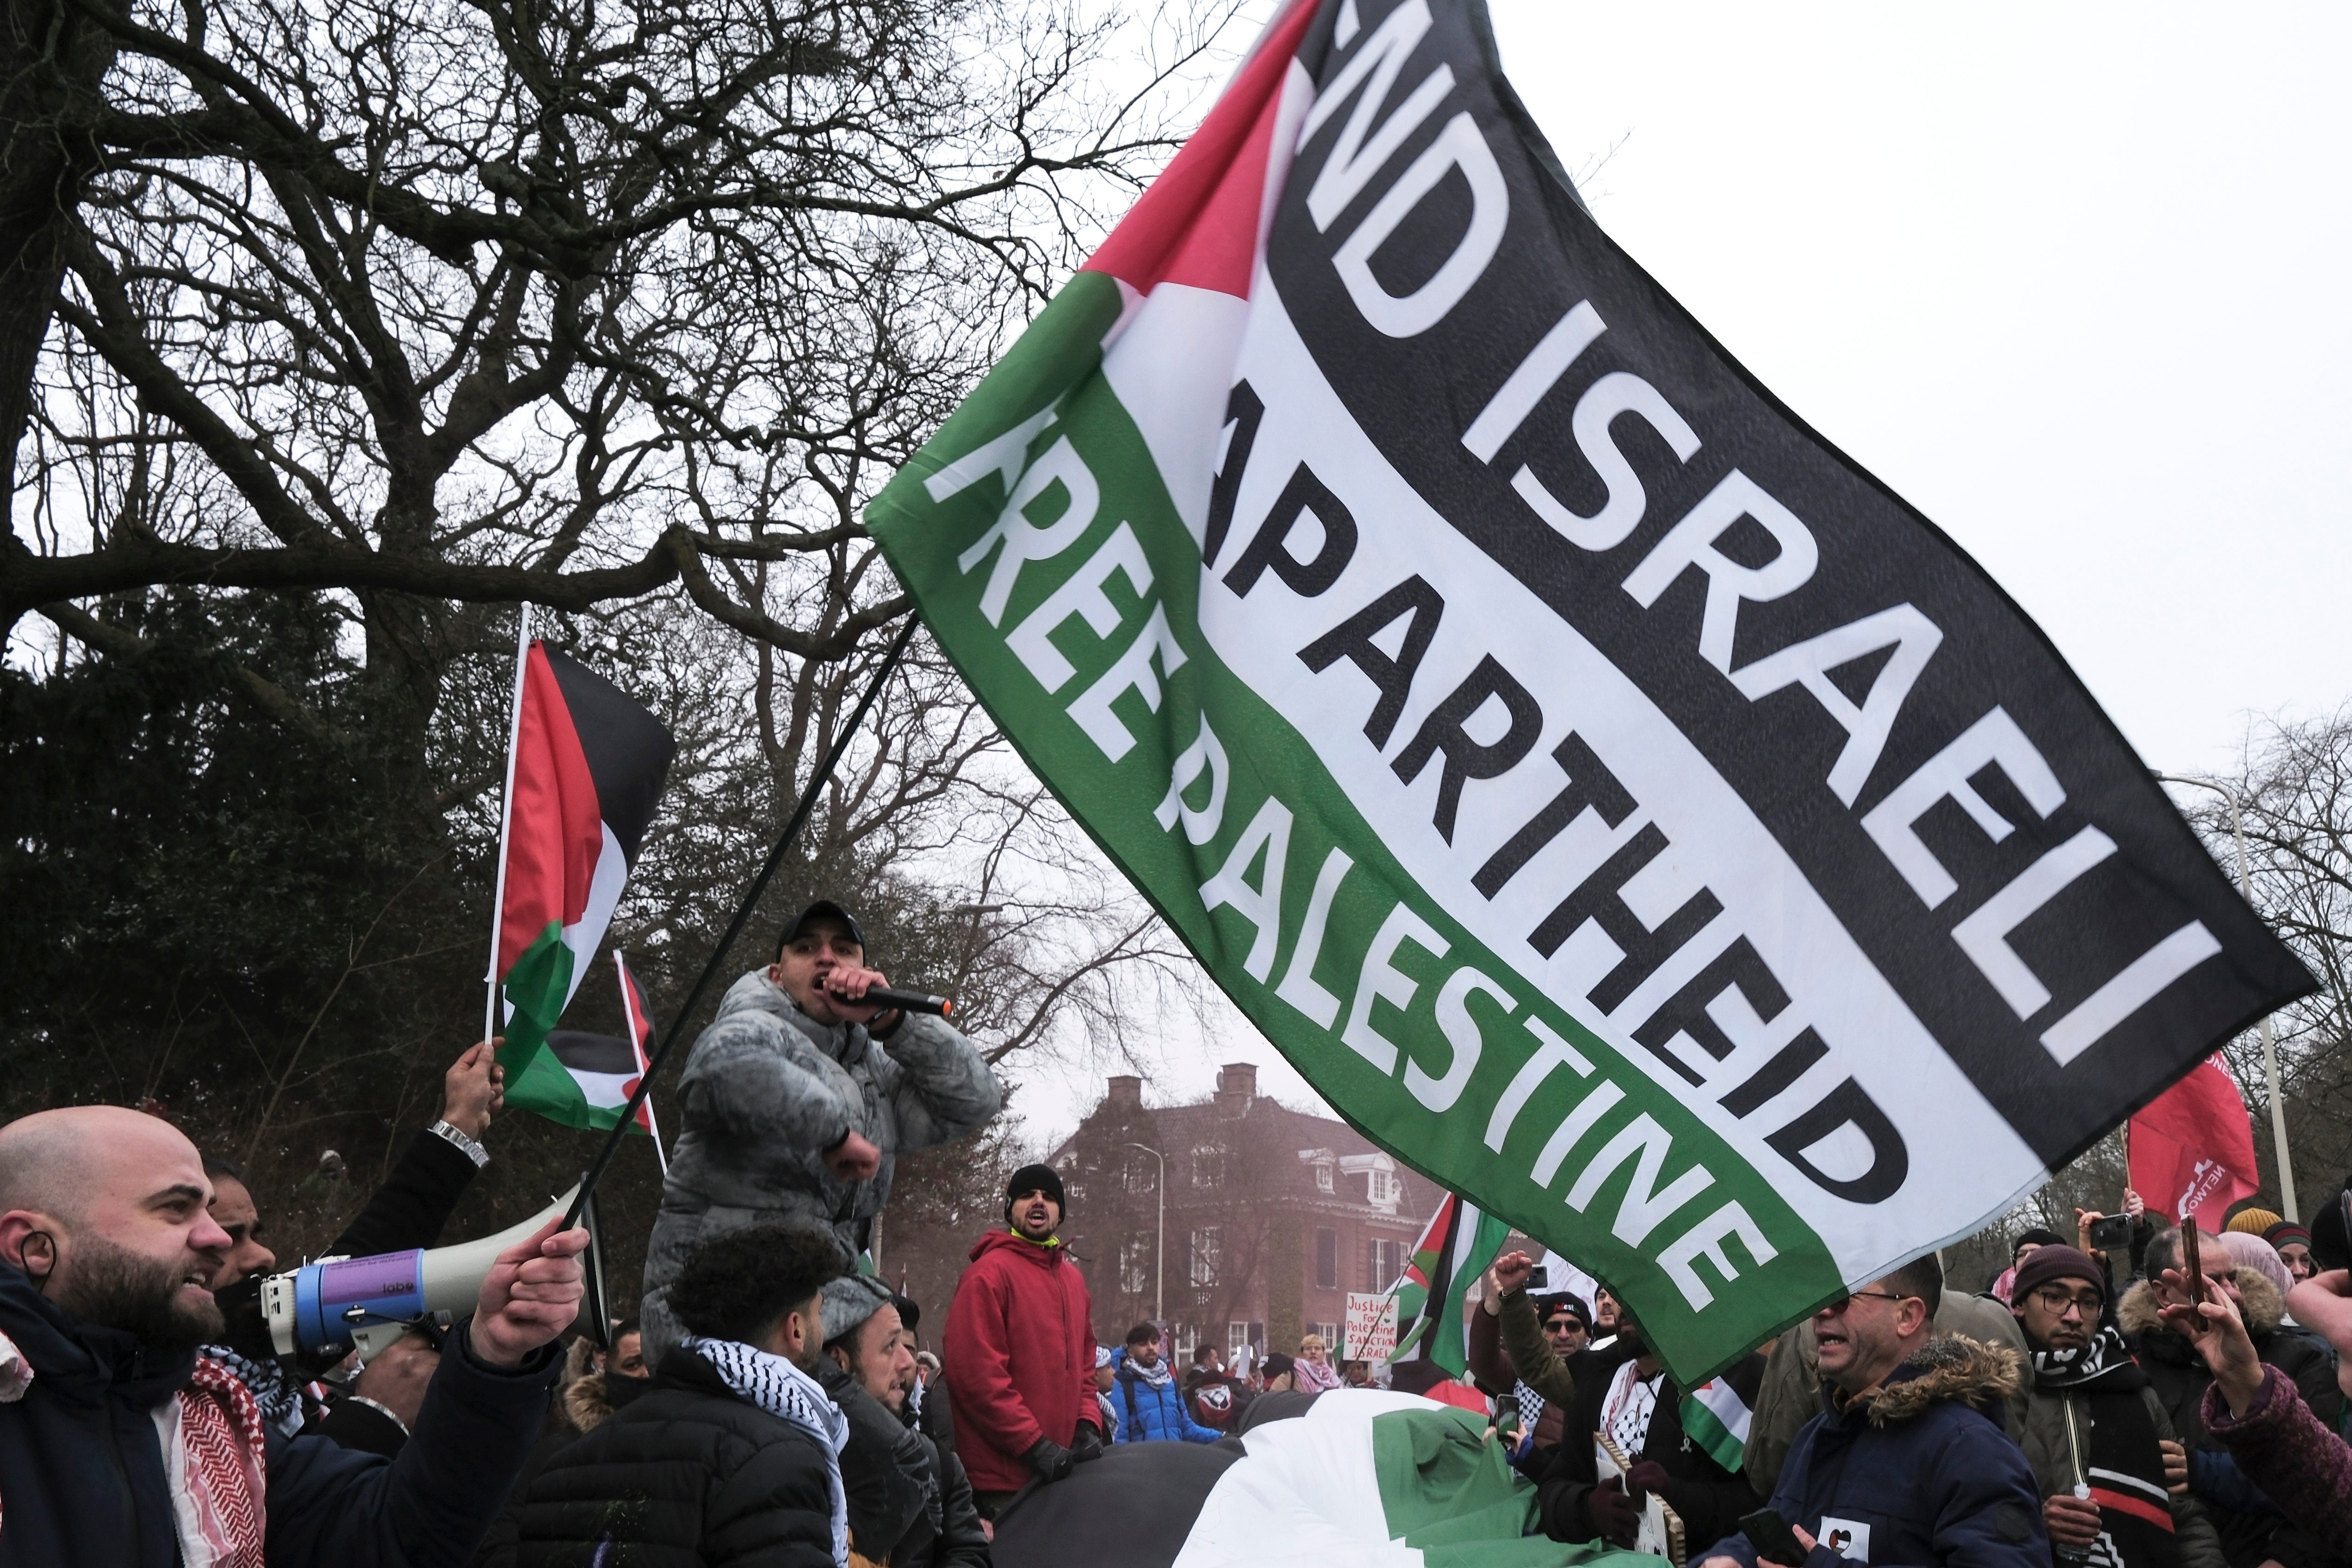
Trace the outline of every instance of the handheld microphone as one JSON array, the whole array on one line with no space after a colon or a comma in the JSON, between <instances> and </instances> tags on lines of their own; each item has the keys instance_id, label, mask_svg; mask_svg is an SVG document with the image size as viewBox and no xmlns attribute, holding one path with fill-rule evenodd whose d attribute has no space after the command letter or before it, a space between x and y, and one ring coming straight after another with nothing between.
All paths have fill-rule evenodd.
<instances>
[{"instance_id":1,"label":"handheld microphone","mask_svg":"<svg viewBox=\"0 0 2352 1568\"><path fill-rule=\"evenodd\" d=\"M954 1004L950 998L914 991L872 986L855 1003L886 1009L896 1009L905 1012L943 1017L951 1016Z\"/></svg>"}]
</instances>

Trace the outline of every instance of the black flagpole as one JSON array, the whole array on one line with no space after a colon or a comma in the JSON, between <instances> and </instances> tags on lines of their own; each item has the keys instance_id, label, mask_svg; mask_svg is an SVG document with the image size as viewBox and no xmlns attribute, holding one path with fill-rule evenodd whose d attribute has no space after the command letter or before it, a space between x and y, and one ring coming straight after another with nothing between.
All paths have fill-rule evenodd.
<instances>
[{"instance_id":1,"label":"black flagpole","mask_svg":"<svg viewBox=\"0 0 2352 1568\"><path fill-rule=\"evenodd\" d=\"M817 772L811 779L785 827L728 927L712 950L705 967L640 1077L638 1085L586 1174L559 1230L576 1226L651 1089L656 1073L678 1040L699 1001L732 945L753 913L766 887L866 716L915 632L919 620L910 610L905 625L890 648L874 679Z\"/></svg>"}]
</instances>

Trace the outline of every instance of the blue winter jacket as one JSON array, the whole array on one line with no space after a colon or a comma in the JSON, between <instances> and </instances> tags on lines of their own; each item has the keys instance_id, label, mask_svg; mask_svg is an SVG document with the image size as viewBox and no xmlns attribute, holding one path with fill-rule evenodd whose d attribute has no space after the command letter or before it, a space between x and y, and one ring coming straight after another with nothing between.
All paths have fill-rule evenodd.
<instances>
[{"instance_id":1,"label":"blue winter jacket","mask_svg":"<svg viewBox=\"0 0 2352 1568\"><path fill-rule=\"evenodd\" d=\"M1113 1356L1117 1370L1110 1399L1118 1421L1116 1441L1124 1442L1181 1440L1206 1444L1219 1440L1224 1434L1193 1421L1188 1412L1182 1393L1163 1363L1157 1384L1146 1377L1130 1363L1123 1347Z\"/></svg>"},{"instance_id":2,"label":"blue winter jacket","mask_svg":"<svg viewBox=\"0 0 2352 1568\"><path fill-rule=\"evenodd\" d=\"M1790 1448L1769 1508L1818 1540L1802 1568L1850 1568L1857 1561L1880 1568L2048 1568L2052 1562L2035 1478L2020 1447L2003 1431L2000 1410L2021 1374L2016 1352L1957 1336L1930 1341L1888 1376L1880 1394L1838 1410L1832 1405L1801 1429ZM1691 1556L1694 1563L1718 1555L1755 1568L1758 1554L1744 1534L1736 1533Z\"/></svg>"},{"instance_id":3,"label":"blue winter jacket","mask_svg":"<svg viewBox=\"0 0 2352 1568\"><path fill-rule=\"evenodd\" d=\"M0 1568L173 1568L181 1561L161 1441L150 1413L190 1382L194 1353L152 1359L125 1333L80 1323L41 1297L26 1273L0 1264L0 1328L36 1370L23 1398L0 1407ZM269 1568L411 1568L467 1562L506 1499L541 1423L562 1360L550 1346L511 1374L474 1363L463 1328L453 1333L425 1398L414 1435L396 1461L344 1448L321 1437L268 1437L265 1546Z\"/></svg>"}]
</instances>

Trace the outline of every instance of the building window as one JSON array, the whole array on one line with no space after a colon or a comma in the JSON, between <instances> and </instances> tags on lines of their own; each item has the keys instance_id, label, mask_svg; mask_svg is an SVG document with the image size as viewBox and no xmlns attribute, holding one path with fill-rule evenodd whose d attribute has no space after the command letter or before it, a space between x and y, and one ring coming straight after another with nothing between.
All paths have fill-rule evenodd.
<instances>
[{"instance_id":1,"label":"building window","mask_svg":"<svg viewBox=\"0 0 2352 1568\"><path fill-rule=\"evenodd\" d=\"M1318 1163L1315 1168L1317 1191L1328 1194L1333 1192L1335 1185L1332 1166L1327 1163Z\"/></svg>"},{"instance_id":2,"label":"building window","mask_svg":"<svg viewBox=\"0 0 2352 1568\"><path fill-rule=\"evenodd\" d=\"M1342 1348L1339 1323L1318 1322L1310 1325L1312 1332L1324 1342L1328 1356L1335 1364L1340 1357Z\"/></svg>"},{"instance_id":3,"label":"building window","mask_svg":"<svg viewBox=\"0 0 2352 1568\"><path fill-rule=\"evenodd\" d=\"M1190 1232L1189 1259L1189 1281L1193 1287L1208 1287L1217 1284L1222 1258L1222 1227L1210 1227Z\"/></svg>"},{"instance_id":4,"label":"building window","mask_svg":"<svg viewBox=\"0 0 2352 1568\"><path fill-rule=\"evenodd\" d=\"M1150 1272L1153 1250L1153 1237L1139 1235L1128 1238L1121 1243L1118 1262L1119 1289L1124 1294L1137 1295L1150 1293L1151 1287Z\"/></svg>"},{"instance_id":5,"label":"building window","mask_svg":"<svg viewBox=\"0 0 2352 1568\"><path fill-rule=\"evenodd\" d=\"M1159 1162L1148 1155L1132 1151L1128 1154L1124 1175L1124 1183L1127 1192L1149 1194L1156 1191L1159 1176Z\"/></svg>"},{"instance_id":6,"label":"building window","mask_svg":"<svg viewBox=\"0 0 2352 1568\"><path fill-rule=\"evenodd\" d=\"M1384 1291L1396 1281L1402 1272L1402 1243L1394 1239L1375 1239L1370 1244L1369 1278L1366 1290L1375 1292Z\"/></svg>"},{"instance_id":7,"label":"building window","mask_svg":"<svg viewBox=\"0 0 2352 1568\"><path fill-rule=\"evenodd\" d=\"M1192 1186L1202 1188L1213 1187L1223 1183L1224 1172L1224 1150L1213 1145L1198 1145L1192 1150Z\"/></svg>"},{"instance_id":8,"label":"building window","mask_svg":"<svg viewBox=\"0 0 2352 1568\"><path fill-rule=\"evenodd\" d=\"M1391 1171L1374 1167L1367 1172L1367 1198L1370 1203L1380 1206L1392 1206L1397 1200L1397 1181Z\"/></svg>"},{"instance_id":9,"label":"building window","mask_svg":"<svg viewBox=\"0 0 2352 1568\"><path fill-rule=\"evenodd\" d=\"M1318 1228L1315 1232L1315 1285L1319 1290L1336 1290L1339 1288L1339 1239L1336 1230L1328 1228Z\"/></svg>"}]
</instances>

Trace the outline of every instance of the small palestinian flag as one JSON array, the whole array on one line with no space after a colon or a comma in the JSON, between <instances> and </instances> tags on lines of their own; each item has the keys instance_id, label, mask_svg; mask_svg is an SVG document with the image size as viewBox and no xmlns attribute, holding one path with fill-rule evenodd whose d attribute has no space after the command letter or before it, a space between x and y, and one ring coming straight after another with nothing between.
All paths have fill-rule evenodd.
<instances>
[{"instance_id":1,"label":"small palestinian flag","mask_svg":"<svg viewBox=\"0 0 2352 1568\"><path fill-rule=\"evenodd\" d=\"M521 664L501 843L493 978L502 997L505 1042L500 1051L510 1102L574 1125L594 1125L570 1113L580 1092L566 1068L541 1050L584 977L611 919L662 789L676 744L663 727L609 682L569 657L532 641Z\"/></svg>"},{"instance_id":2,"label":"small palestinian flag","mask_svg":"<svg viewBox=\"0 0 2352 1568\"><path fill-rule=\"evenodd\" d=\"M1510 1233L1510 1225L1449 1192L1433 1213L1416 1246L1403 1276L1391 1291L1399 1298L1400 1340L1391 1361L1426 1357L1457 1379L1466 1374L1467 1322L1462 1308L1465 1291L1493 1262Z\"/></svg>"},{"instance_id":3,"label":"small palestinian flag","mask_svg":"<svg viewBox=\"0 0 2352 1568\"><path fill-rule=\"evenodd\" d=\"M649 1002L617 948L613 956L620 989L625 1019L635 1058L636 1072L641 1076L648 1070L652 1042L652 1025ZM636 1120L652 1141L665 1176L668 1169L656 1122L650 1092L639 1105ZM626 1092L635 1094L636 1080L631 1080Z\"/></svg>"},{"instance_id":4,"label":"small palestinian flag","mask_svg":"<svg viewBox=\"0 0 2352 1568\"><path fill-rule=\"evenodd\" d=\"M1765 1365L1765 1357L1752 1353L1732 1367L1685 1394L1679 1409L1685 1434L1727 1470L1737 1474L1742 1468L1752 1413Z\"/></svg>"},{"instance_id":5,"label":"small palestinian flag","mask_svg":"<svg viewBox=\"0 0 2352 1568\"><path fill-rule=\"evenodd\" d=\"M635 1090L643 1070L629 1041L612 1036L559 1028L548 1031L526 1083L509 1087L508 1105L527 1109L569 1126L607 1131L619 1122L621 1111ZM644 1106L635 1119L637 1131L648 1131Z\"/></svg>"}]
</instances>

